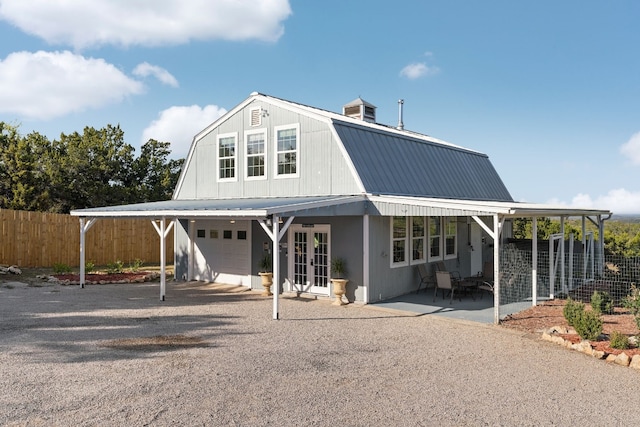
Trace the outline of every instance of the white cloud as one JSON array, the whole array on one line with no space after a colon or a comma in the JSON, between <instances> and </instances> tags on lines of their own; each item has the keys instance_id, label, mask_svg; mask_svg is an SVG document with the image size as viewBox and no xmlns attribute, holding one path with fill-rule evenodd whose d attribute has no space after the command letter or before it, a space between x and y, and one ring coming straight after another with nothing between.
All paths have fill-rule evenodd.
<instances>
[{"instance_id":1,"label":"white cloud","mask_svg":"<svg viewBox=\"0 0 640 427\"><path fill-rule=\"evenodd\" d=\"M177 87L179 86L178 82L175 77L171 74L165 69L161 67L152 65L146 62L140 64L133 70L133 74L140 77L146 77L151 75L158 79L161 83L166 84L173 87Z\"/></svg>"},{"instance_id":2,"label":"white cloud","mask_svg":"<svg viewBox=\"0 0 640 427\"><path fill-rule=\"evenodd\" d=\"M548 201L547 203L556 204L578 208L609 210L615 214L640 214L640 192L634 192L621 188L611 190L605 195L598 196L594 199L590 195L582 193L575 196L570 203L561 202L556 199Z\"/></svg>"},{"instance_id":3,"label":"white cloud","mask_svg":"<svg viewBox=\"0 0 640 427\"><path fill-rule=\"evenodd\" d=\"M101 59L87 58L67 51L61 52L49 52L39 51L34 53L28 52L18 52L8 55L0 64L0 113L8 113L35 119L49 119L92 108L98 108L108 104L116 103L128 96L142 93L145 89L141 83L128 77L114 66Z\"/></svg>"},{"instance_id":4,"label":"white cloud","mask_svg":"<svg viewBox=\"0 0 640 427\"><path fill-rule=\"evenodd\" d=\"M433 75L437 74L439 72L439 68L430 66L423 62L418 63L413 63L406 66L400 71L400 76L402 76L412 80L417 79L421 77Z\"/></svg>"},{"instance_id":5,"label":"white cloud","mask_svg":"<svg viewBox=\"0 0 640 427\"><path fill-rule=\"evenodd\" d=\"M144 129L141 142L144 143L151 139L171 143L171 157L177 159L186 157L193 138L195 135L227 112L225 109L214 105L209 105L202 108L196 104L191 106L174 106L160 112L158 119L153 121L148 127Z\"/></svg>"},{"instance_id":6,"label":"white cloud","mask_svg":"<svg viewBox=\"0 0 640 427\"><path fill-rule=\"evenodd\" d=\"M220 0L72 0L61 1L41 0L0 0L0 18L19 28L26 33L33 34L52 44L70 45L78 49L94 46L109 45L129 46L134 45L153 46L182 44L194 40L246 40L253 39L276 42L284 32L283 23L292 13L288 0L244 0L240 1Z\"/></svg>"},{"instance_id":7,"label":"white cloud","mask_svg":"<svg viewBox=\"0 0 640 427\"><path fill-rule=\"evenodd\" d=\"M625 156L629 158L632 163L636 165L640 164L640 132L633 135L627 142L620 147L620 152Z\"/></svg>"}]
</instances>

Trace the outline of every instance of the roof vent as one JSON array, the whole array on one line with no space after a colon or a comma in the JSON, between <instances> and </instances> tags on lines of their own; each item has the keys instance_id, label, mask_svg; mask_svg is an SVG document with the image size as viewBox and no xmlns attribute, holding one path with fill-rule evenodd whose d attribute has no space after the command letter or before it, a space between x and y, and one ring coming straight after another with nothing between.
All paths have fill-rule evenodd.
<instances>
[{"instance_id":1,"label":"roof vent","mask_svg":"<svg viewBox=\"0 0 640 427\"><path fill-rule=\"evenodd\" d=\"M398 130L404 130L403 117L403 107L404 101L403 99L399 99L398 101L399 111L399 119L397 127Z\"/></svg>"},{"instance_id":2,"label":"roof vent","mask_svg":"<svg viewBox=\"0 0 640 427\"><path fill-rule=\"evenodd\" d=\"M343 106L343 114L349 117L369 122L376 123L375 114L376 107L369 103L358 97L358 98Z\"/></svg>"}]
</instances>

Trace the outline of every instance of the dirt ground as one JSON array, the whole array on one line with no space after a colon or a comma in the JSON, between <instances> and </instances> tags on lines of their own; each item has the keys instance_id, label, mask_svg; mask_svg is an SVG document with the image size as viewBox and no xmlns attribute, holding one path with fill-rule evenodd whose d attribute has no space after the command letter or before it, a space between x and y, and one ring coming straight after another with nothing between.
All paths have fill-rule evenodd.
<instances>
[{"instance_id":1,"label":"dirt ground","mask_svg":"<svg viewBox=\"0 0 640 427\"><path fill-rule=\"evenodd\" d=\"M602 392L615 384L618 390L633 390L637 385L637 371L598 360L538 339L539 335L499 326L380 309L362 305L332 306L331 300L283 296L280 301L280 320L272 320L273 300L245 288L196 283L168 282L166 302L159 299L158 282L77 287L49 284L7 287L0 283L0 426L186 426L201 425L282 426L389 425L428 426L514 425L525 426L591 424L598 425L627 425L636 415L640 397L633 393Z\"/></svg>"}]
</instances>

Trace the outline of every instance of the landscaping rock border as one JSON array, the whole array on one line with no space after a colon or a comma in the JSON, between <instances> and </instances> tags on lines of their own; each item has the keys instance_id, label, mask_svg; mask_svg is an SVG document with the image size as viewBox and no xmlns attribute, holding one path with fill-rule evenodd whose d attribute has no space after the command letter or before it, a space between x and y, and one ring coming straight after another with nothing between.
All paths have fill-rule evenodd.
<instances>
[{"instance_id":1,"label":"landscaping rock border","mask_svg":"<svg viewBox=\"0 0 640 427\"><path fill-rule=\"evenodd\" d=\"M575 334L575 331L563 327L555 326L547 330L542 333L542 339L565 347L569 349L578 351L589 356L622 366L629 367L640 371L640 355L635 355L632 357L623 352L617 355L608 353L604 351L594 349L589 340L583 340L578 343L575 343L562 337L561 334Z\"/></svg>"},{"instance_id":2,"label":"landscaping rock border","mask_svg":"<svg viewBox=\"0 0 640 427\"><path fill-rule=\"evenodd\" d=\"M132 273L116 274L112 275L108 274L87 274L85 277L85 285L91 285L118 284L152 282L160 277L160 272L140 272L138 273ZM80 285L79 275L61 275L57 277L53 275L42 275L37 277L42 280L51 283L57 283L61 285Z\"/></svg>"},{"instance_id":3,"label":"landscaping rock border","mask_svg":"<svg viewBox=\"0 0 640 427\"><path fill-rule=\"evenodd\" d=\"M18 266L16 265L13 265L9 266L0 266L0 274L4 275L9 274L18 275L22 274L22 272Z\"/></svg>"}]
</instances>

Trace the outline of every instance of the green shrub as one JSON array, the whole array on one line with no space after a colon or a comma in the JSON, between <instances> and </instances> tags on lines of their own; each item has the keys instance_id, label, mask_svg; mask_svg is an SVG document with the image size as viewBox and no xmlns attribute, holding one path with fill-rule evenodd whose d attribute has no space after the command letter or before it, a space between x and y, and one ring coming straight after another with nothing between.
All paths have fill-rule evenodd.
<instances>
[{"instance_id":1,"label":"green shrub","mask_svg":"<svg viewBox=\"0 0 640 427\"><path fill-rule=\"evenodd\" d=\"M115 262L107 264L106 269L107 273L111 274L115 274L122 273L124 264L121 260L116 260Z\"/></svg>"},{"instance_id":2,"label":"green shrub","mask_svg":"<svg viewBox=\"0 0 640 427\"><path fill-rule=\"evenodd\" d=\"M54 263L53 268L54 274L60 274L69 273L72 271L71 267L66 264L62 263Z\"/></svg>"},{"instance_id":3,"label":"green shrub","mask_svg":"<svg viewBox=\"0 0 640 427\"><path fill-rule=\"evenodd\" d=\"M134 272L138 272L144 263L141 259L138 258L131 262L129 267L130 271Z\"/></svg>"},{"instance_id":4,"label":"green shrub","mask_svg":"<svg viewBox=\"0 0 640 427\"><path fill-rule=\"evenodd\" d=\"M569 325L575 328L577 319L584 311L585 307L583 303L575 301L570 298L568 298L565 305L563 308L563 315L567 321Z\"/></svg>"},{"instance_id":5,"label":"green shrub","mask_svg":"<svg viewBox=\"0 0 640 427\"><path fill-rule=\"evenodd\" d=\"M86 263L85 261L85 272L88 273L95 271L95 263L91 261L87 261Z\"/></svg>"},{"instance_id":6,"label":"green shrub","mask_svg":"<svg viewBox=\"0 0 640 427\"><path fill-rule=\"evenodd\" d=\"M598 315L603 314L613 314L613 301L609 293L604 291L598 291L596 290L591 297L591 306L593 311Z\"/></svg>"},{"instance_id":7,"label":"green shrub","mask_svg":"<svg viewBox=\"0 0 640 427\"><path fill-rule=\"evenodd\" d=\"M621 350L629 348L629 338L625 335L617 331L613 331L610 335L610 347L617 349L621 349Z\"/></svg>"},{"instance_id":8,"label":"green shrub","mask_svg":"<svg viewBox=\"0 0 640 427\"><path fill-rule=\"evenodd\" d=\"M584 340L596 340L601 335L603 327L603 322L599 315L593 311L582 311L578 316L573 326L580 337Z\"/></svg>"},{"instance_id":9,"label":"green shrub","mask_svg":"<svg viewBox=\"0 0 640 427\"><path fill-rule=\"evenodd\" d=\"M623 303L624 307L630 310L631 314L634 316L637 327L640 329L640 290L634 283L631 287L630 293L624 298Z\"/></svg>"}]
</instances>

